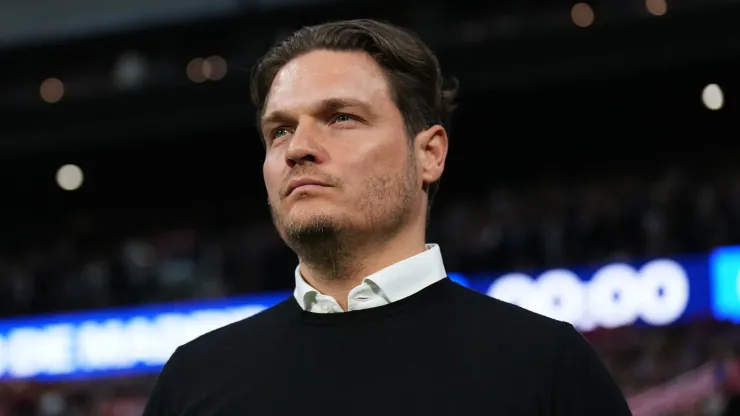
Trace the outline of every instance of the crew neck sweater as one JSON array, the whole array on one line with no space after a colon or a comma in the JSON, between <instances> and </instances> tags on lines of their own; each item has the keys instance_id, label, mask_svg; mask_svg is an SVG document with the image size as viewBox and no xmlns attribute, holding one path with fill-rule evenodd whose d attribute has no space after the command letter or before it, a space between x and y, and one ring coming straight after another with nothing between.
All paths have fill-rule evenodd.
<instances>
[{"instance_id":1,"label":"crew neck sweater","mask_svg":"<svg viewBox=\"0 0 740 416\"><path fill-rule=\"evenodd\" d=\"M491 415L623 416L630 413L623 395L591 346L571 325L545 317L465 288L446 278L406 298L383 306L337 314L315 313L303 310L292 297L256 315L206 334L177 349L160 374L143 416L312 415Z\"/></svg>"}]
</instances>

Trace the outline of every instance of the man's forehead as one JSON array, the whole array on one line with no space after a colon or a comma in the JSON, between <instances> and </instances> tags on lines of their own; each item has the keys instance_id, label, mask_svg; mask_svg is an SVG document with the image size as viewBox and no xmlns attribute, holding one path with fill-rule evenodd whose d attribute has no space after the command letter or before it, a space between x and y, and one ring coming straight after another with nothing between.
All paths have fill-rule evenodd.
<instances>
[{"instance_id":1,"label":"man's forehead","mask_svg":"<svg viewBox=\"0 0 740 416\"><path fill-rule=\"evenodd\" d=\"M284 66L277 74L269 92L264 114L274 111L285 111L312 106L336 97L344 97L370 104L377 100L389 97L387 83L382 70L369 55L363 53L349 52L316 51L293 60Z\"/></svg>"}]
</instances>

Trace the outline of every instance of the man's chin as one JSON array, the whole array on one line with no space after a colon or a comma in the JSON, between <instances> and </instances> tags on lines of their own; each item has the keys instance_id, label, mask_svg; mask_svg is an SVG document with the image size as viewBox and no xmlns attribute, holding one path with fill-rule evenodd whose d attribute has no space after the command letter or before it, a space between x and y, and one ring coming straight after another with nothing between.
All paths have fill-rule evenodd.
<instances>
[{"instance_id":1,"label":"man's chin","mask_svg":"<svg viewBox=\"0 0 740 416\"><path fill-rule=\"evenodd\" d=\"M283 224L285 234L288 239L298 241L320 237L323 238L335 235L339 230L338 221L332 216L322 213L316 213L302 212L302 213L291 215Z\"/></svg>"},{"instance_id":2,"label":"man's chin","mask_svg":"<svg viewBox=\"0 0 740 416\"><path fill-rule=\"evenodd\" d=\"M327 210L310 208L297 208L292 209L285 218L285 225L290 224L297 227L302 226L309 226L312 224L334 222L333 215L328 214Z\"/></svg>"}]
</instances>

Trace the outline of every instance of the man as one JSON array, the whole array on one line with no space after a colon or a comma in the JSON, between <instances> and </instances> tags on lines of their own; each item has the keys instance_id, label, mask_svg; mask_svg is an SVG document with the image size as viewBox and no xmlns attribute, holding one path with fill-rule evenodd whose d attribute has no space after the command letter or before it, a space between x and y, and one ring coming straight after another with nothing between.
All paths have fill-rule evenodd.
<instances>
[{"instance_id":1,"label":"man","mask_svg":"<svg viewBox=\"0 0 740 416\"><path fill-rule=\"evenodd\" d=\"M364 19L331 23L302 29L269 51L254 70L252 86L253 99L259 110L259 126L266 150L263 173L273 220L283 240L299 256L294 296L260 314L205 335L179 348L162 370L145 415L568 415L630 415L621 393L588 343L568 324L555 321L464 288L447 279L439 246L425 244L426 220L431 197L444 169L449 140L444 126L452 110L453 89L445 88L435 55L415 36L394 26Z\"/></svg>"}]
</instances>

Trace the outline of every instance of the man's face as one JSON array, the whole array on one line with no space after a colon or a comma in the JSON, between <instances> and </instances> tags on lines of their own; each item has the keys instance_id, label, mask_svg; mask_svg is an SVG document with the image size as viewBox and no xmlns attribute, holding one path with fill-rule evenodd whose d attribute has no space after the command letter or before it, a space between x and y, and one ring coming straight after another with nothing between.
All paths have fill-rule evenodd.
<instances>
[{"instance_id":1,"label":"man's face","mask_svg":"<svg viewBox=\"0 0 740 416\"><path fill-rule=\"evenodd\" d=\"M288 63L278 73L271 87L261 124L267 147L263 173L273 218L280 234L289 244L313 233L345 233L366 236L370 232L387 236L399 230L412 213L423 213L421 180L416 168L414 152L409 146L403 119L393 100L383 71L369 55L361 52L341 52L319 50L301 56ZM323 184L294 187L301 178Z\"/></svg>"}]
</instances>

